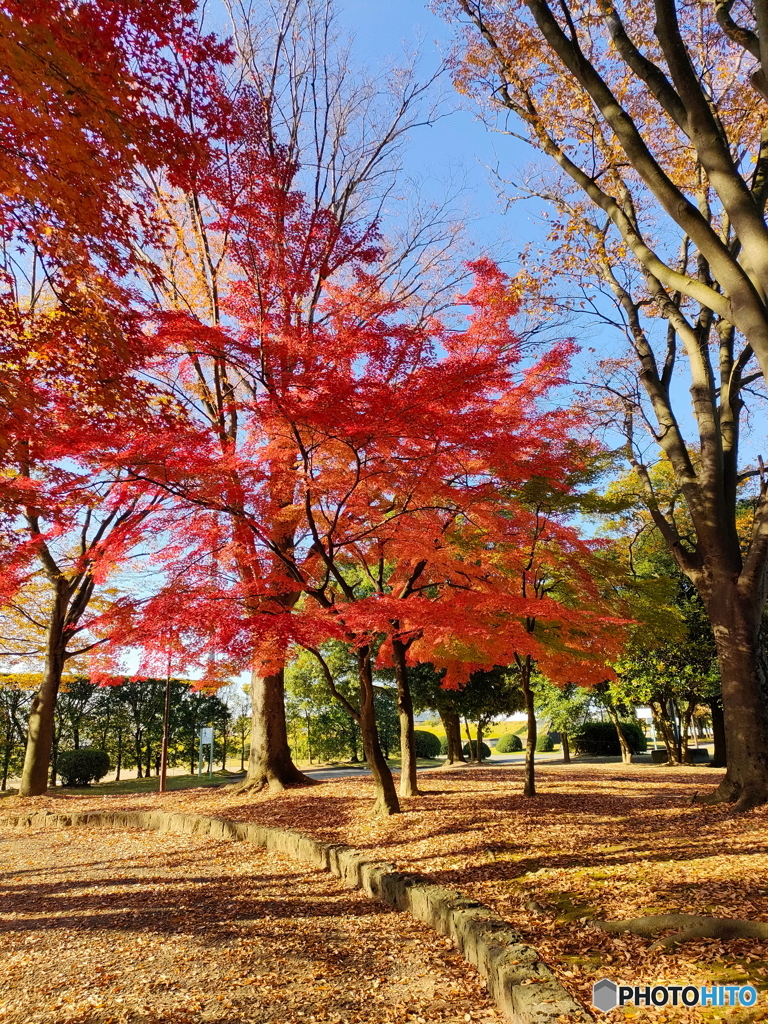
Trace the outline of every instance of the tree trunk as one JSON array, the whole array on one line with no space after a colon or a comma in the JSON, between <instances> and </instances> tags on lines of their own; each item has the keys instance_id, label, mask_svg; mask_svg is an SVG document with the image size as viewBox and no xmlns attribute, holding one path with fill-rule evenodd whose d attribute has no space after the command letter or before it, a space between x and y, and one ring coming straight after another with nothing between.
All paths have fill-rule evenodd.
<instances>
[{"instance_id":1,"label":"tree trunk","mask_svg":"<svg viewBox=\"0 0 768 1024\"><path fill-rule=\"evenodd\" d=\"M719 699L715 699L710 702L714 749L712 761L709 763L713 767L727 767L727 762L725 728L723 710Z\"/></svg>"},{"instance_id":2,"label":"tree trunk","mask_svg":"<svg viewBox=\"0 0 768 1024\"><path fill-rule=\"evenodd\" d=\"M376 793L373 814L385 816L401 812L392 774L381 750L376 723L373 686L369 648L365 646L357 650L358 675L360 694L360 726L364 751L367 763L373 777Z\"/></svg>"},{"instance_id":3,"label":"tree trunk","mask_svg":"<svg viewBox=\"0 0 768 1024\"><path fill-rule=\"evenodd\" d=\"M562 731L560 732L563 757L563 763L570 764L571 760L569 742L568 736L566 732Z\"/></svg>"},{"instance_id":4,"label":"tree trunk","mask_svg":"<svg viewBox=\"0 0 768 1024\"><path fill-rule=\"evenodd\" d=\"M117 756L116 777L115 781L120 781L122 762L122 730L118 728L117 739Z\"/></svg>"},{"instance_id":5,"label":"tree trunk","mask_svg":"<svg viewBox=\"0 0 768 1024\"><path fill-rule=\"evenodd\" d=\"M483 759L482 754L483 728L482 722L478 720L476 731L477 741L477 746L476 750L477 754L477 762L481 764Z\"/></svg>"},{"instance_id":6,"label":"tree trunk","mask_svg":"<svg viewBox=\"0 0 768 1024\"><path fill-rule=\"evenodd\" d=\"M625 764L632 764L632 751L623 732L618 714L615 708L610 704L606 703L605 706L607 713L616 730L621 751L622 761Z\"/></svg>"},{"instance_id":7,"label":"tree trunk","mask_svg":"<svg viewBox=\"0 0 768 1024\"><path fill-rule=\"evenodd\" d=\"M52 740L49 785L51 788L55 787L57 780L57 770L59 746L61 733L61 724L57 727L56 718L54 714L53 738Z\"/></svg>"},{"instance_id":8,"label":"tree trunk","mask_svg":"<svg viewBox=\"0 0 768 1024\"><path fill-rule=\"evenodd\" d=\"M728 755L726 775L715 791L706 798L707 802L735 802L735 811L743 811L768 801L768 711L766 707L766 683L760 653L759 634L763 601L753 594L747 598L736 591L733 583L713 587L707 606L717 645L720 668L725 732Z\"/></svg>"},{"instance_id":9,"label":"tree trunk","mask_svg":"<svg viewBox=\"0 0 768 1024\"><path fill-rule=\"evenodd\" d=\"M400 730L400 744L401 768L399 786L399 796L404 797L419 795L417 780L417 764L415 748L415 733L413 703L408 681L406 657L406 647L399 639L393 639L392 644L397 690L398 711Z\"/></svg>"},{"instance_id":10,"label":"tree trunk","mask_svg":"<svg viewBox=\"0 0 768 1024\"><path fill-rule=\"evenodd\" d=\"M59 691L65 659L61 635L66 605L63 590L57 596L48 630L45 668L41 685L32 702L29 720L25 757L19 791L20 797L43 795L48 787L48 776L53 744L55 723L54 719L57 696Z\"/></svg>"},{"instance_id":11,"label":"tree trunk","mask_svg":"<svg viewBox=\"0 0 768 1024\"><path fill-rule=\"evenodd\" d=\"M350 734L349 732L349 740L351 752L350 762L356 764L359 762L357 742L358 737L357 724L350 716L349 721Z\"/></svg>"},{"instance_id":12,"label":"tree trunk","mask_svg":"<svg viewBox=\"0 0 768 1024\"><path fill-rule=\"evenodd\" d=\"M9 768L13 747L13 742L15 729L9 716L6 728L2 780L0 783L0 791L5 791L7 787L7 781L9 773Z\"/></svg>"},{"instance_id":13,"label":"tree trunk","mask_svg":"<svg viewBox=\"0 0 768 1024\"><path fill-rule=\"evenodd\" d=\"M468 719L465 717L464 721L467 738L467 744L468 748L467 759L469 762L473 762L477 760L477 751L473 751L473 743Z\"/></svg>"},{"instance_id":14,"label":"tree trunk","mask_svg":"<svg viewBox=\"0 0 768 1024\"><path fill-rule=\"evenodd\" d=\"M525 753L524 782L524 797L532 797L536 796L535 781L535 754L537 738L537 729L534 704L534 696L530 684L530 679L532 668L530 655L526 655L519 663L521 679L521 686L524 696L527 715L527 735Z\"/></svg>"},{"instance_id":15,"label":"tree trunk","mask_svg":"<svg viewBox=\"0 0 768 1024\"><path fill-rule=\"evenodd\" d=\"M228 729L226 723L225 723L223 731L223 742L222 765L222 771L226 773L227 755L227 749L229 740L229 736Z\"/></svg>"},{"instance_id":16,"label":"tree trunk","mask_svg":"<svg viewBox=\"0 0 768 1024\"><path fill-rule=\"evenodd\" d=\"M462 762L466 761L462 749L460 730L460 719L458 713L454 711L440 711L440 715L446 735L447 751L446 758L449 763Z\"/></svg>"},{"instance_id":17,"label":"tree trunk","mask_svg":"<svg viewBox=\"0 0 768 1024\"><path fill-rule=\"evenodd\" d=\"M284 696L284 672L282 668L277 672L269 675L260 675L254 668L251 679L251 739L247 778L239 787L260 789L266 787L273 791L280 792L289 784L310 784L314 781L298 770L292 760L288 743Z\"/></svg>"},{"instance_id":18,"label":"tree trunk","mask_svg":"<svg viewBox=\"0 0 768 1024\"><path fill-rule=\"evenodd\" d=\"M142 732L140 728L134 733L134 747L136 756L137 772L137 779L141 779L143 776L143 770L142 759L143 755Z\"/></svg>"},{"instance_id":19,"label":"tree trunk","mask_svg":"<svg viewBox=\"0 0 768 1024\"><path fill-rule=\"evenodd\" d=\"M681 752L681 759L686 763L691 763L688 755L690 731L691 731L691 724L695 707L695 701L691 698L683 714L682 719Z\"/></svg>"},{"instance_id":20,"label":"tree trunk","mask_svg":"<svg viewBox=\"0 0 768 1024\"><path fill-rule=\"evenodd\" d=\"M673 730L668 714L663 701L651 701L650 706L657 735L657 738L660 735L667 751L668 759L669 764L679 764L678 749Z\"/></svg>"}]
</instances>

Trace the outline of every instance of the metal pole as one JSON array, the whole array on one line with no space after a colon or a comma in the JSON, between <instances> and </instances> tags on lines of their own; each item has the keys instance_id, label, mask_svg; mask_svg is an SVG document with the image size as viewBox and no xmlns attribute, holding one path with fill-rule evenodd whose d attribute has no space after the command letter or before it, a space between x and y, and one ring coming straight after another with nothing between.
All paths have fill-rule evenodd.
<instances>
[{"instance_id":1,"label":"metal pole","mask_svg":"<svg viewBox=\"0 0 768 1024\"><path fill-rule=\"evenodd\" d=\"M199 735L199 755L198 774L199 779L202 775L203 755L203 747L202 730L200 730Z\"/></svg>"},{"instance_id":2,"label":"metal pole","mask_svg":"<svg viewBox=\"0 0 768 1024\"><path fill-rule=\"evenodd\" d=\"M211 725L211 737L209 745L209 778L212 778L213 774L213 761L214 745L213 732L213 728Z\"/></svg>"}]
</instances>

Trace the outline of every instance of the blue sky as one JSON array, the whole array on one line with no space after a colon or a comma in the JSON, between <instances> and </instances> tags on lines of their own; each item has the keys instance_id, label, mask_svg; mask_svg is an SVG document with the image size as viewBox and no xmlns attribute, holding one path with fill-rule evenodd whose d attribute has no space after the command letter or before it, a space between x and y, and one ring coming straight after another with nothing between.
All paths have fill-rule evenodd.
<instances>
[{"instance_id":1,"label":"blue sky","mask_svg":"<svg viewBox=\"0 0 768 1024\"><path fill-rule=\"evenodd\" d=\"M459 167L466 176L469 200L470 231L478 245L496 248L504 263L511 260L510 269L524 244L541 232L535 207L517 206L513 212L505 214L492 183L489 167L501 162L503 166L521 168L533 158L533 150L517 140L489 132L471 102L459 97L446 77L445 87L449 107L454 108L432 126L417 129L411 134L406 161L406 171L440 180L449 169ZM419 44L425 73L434 70L451 50L453 29L424 4L410 0L345 0L340 5L343 24L355 37L355 53L359 61L368 67L389 67L402 62L404 53L411 53Z\"/></svg>"}]
</instances>

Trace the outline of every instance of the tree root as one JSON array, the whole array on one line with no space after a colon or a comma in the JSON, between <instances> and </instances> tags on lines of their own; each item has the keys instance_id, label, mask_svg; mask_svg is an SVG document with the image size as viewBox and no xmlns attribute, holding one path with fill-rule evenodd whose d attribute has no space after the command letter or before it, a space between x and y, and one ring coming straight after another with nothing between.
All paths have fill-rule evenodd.
<instances>
[{"instance_id":1,"label":"tree root","mask_svg":"<svg viewBox=\"0 0 768 1024\"><path fill-rule=\"evenodd\" d=\"M295 776L292 772L290 779L282 779L277 774L266 773L256 776L247 777L242 781L234 785L231 791L235 793L251 792L257 793L267 789L272 793L282 792L289 786L311 786L319 784L321 780L314 779L296 770Z\"/></svg>"},{"instance_id":2,"label":"tree root","mask_svg":"<svg viewBox=\"0 0 768 1024\"><path fill-rule=\"evenodd\" d=\"M703 938L711 938L726 941L737 939L747 939L768 940L768 922L675 913L663 915L653 915L629 919L608 921L591 917L585 919L599 930L611 934L631 933L645 938L655 938L661 932L671 931L669 935L659 938L651 945L651 949L668 949L685 942ZM525 909L538 917L551 917L557 914L556 908L531 899L524 902Z\"/></svg>"},{"instance_id":3,"label":"tree root","mask_svg":"<svg viewBox=\"0 0 768 1024\"><path fill-rule=\"evenodd\" d=\"M258 779L254 778L247 778L232 786L231 792L237 794L245 792L252 792L256 793L266 789L268 784L266 779L263 777Z\"/></svg>"},{"instance_id":4,"label":"tree root","mask_svg":"<svg viewBox=\"0 0 768 1024\"><path fill-rule=\"evenodd\" d=\"M371 816L375 818L387 817L392 815L402 813L398 803L390 804L385 798L380 795L376 799L371 809Z\"/></svg>"},{"instance_id":5,"label":"tree root","mask_svg":"<svg viewBox=\"0 0 768 1024\"><path fill-rule=\"evenodd\" d=\"M764 786L758 784L750 786L742 786L732 781L726 774L718 787L713 791L703 794L695 794L692 802L705 805L731 804L734 813L743 813L768 802L768 792Z\"/></svg>"},{"instance_id":6,"label":"tree root","mask_svg":"<svg viewBox=\"0 0 768 1024\"><path fill-rule=\"evenodd\" d=\"M764 940L768 939L768 923L737 919L709 917L685 914L667 914L612 921L592 920L593 924L602 931L613 934L629 932L644 937L654 937L661 931L673 930L672 934L657 940L650 949L670 948L680 943L702 938L711 938L723 940L750 938Z\"/></svg>"}]
</instances>

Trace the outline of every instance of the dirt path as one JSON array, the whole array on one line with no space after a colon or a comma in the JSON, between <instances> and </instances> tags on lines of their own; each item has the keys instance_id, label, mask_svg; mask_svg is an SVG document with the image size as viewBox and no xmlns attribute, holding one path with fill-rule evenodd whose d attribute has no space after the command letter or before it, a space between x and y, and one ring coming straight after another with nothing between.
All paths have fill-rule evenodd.
<instances>
[{"instance_id":1,"label":"dirt path","mask_svg":"<svg viewBox=\"0 0 768 1024\"><path fill-rule=\"evenodd\" d=\"M450 944L408 918L339 885L332 877L249 845L131 830L37 829L27 833L0 831L0 924L3 955L0 959L0 1020L5 1024L76 1022L91 1024L180 1024L197 1021L260 1024L373 1024L502 1023L476 976Z\"/></svg>"}]
</instances>

